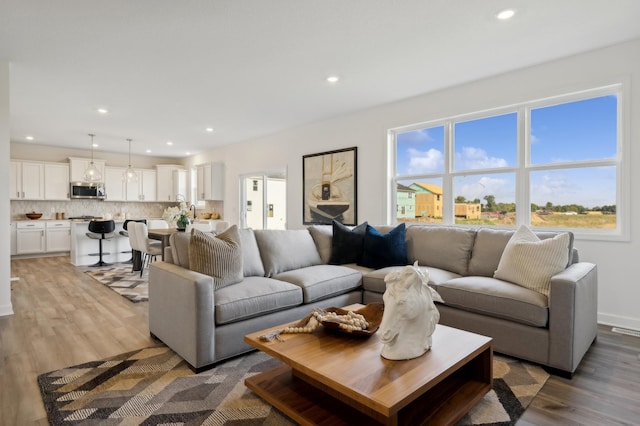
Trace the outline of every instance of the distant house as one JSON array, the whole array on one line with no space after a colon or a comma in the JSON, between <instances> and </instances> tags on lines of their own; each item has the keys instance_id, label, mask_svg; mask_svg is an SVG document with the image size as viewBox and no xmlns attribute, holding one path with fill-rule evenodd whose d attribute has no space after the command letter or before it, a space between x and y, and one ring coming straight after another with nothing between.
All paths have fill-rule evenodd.
<instances>
[{"instance_id":1,"label":"distant house","mask_svg":"<svg viewBox=\"0 0 640 426\"><path fill-rule=\"evenodd\" d=\"M397 184L397 219L413 219L416 217L415 212L415 193L416 191L406 186L401 184Z\"/></svg>"},{"instance_id":2,"label":"distant house","mask_svg":"<svg viewBox=\"0 0 640 426\"><path fill-rule=\"evenodd\" d=\"M442 188L437 185L422 183L413 183L408 187L415 191L415 217L442 217Z\"/></svg>"},{"instance_id":3,"label":"distant house","mask_svg":"<svg viewBox=\"0 0 640 426\"><path fill-rule=\"evenodd\" d=\"M455 217L459 218L472 219L480 219L482 214L481 207L481 203L455 203Z\"/></svg>"}]
</instances>

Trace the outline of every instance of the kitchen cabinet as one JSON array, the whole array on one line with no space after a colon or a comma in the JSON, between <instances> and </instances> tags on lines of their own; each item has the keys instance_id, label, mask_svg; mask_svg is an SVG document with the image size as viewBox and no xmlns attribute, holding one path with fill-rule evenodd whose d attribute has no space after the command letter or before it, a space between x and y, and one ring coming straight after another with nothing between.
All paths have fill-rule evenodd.
<instances>
[{"instance_id":1,"label":"kitchen cabinet","mask_svg":"<svg viewBox=\"0 0 640 426\"><path fill-rule=\"evenodd\" d=\"M104 169L104 178L106 197L105 201L123 201L127 200L126 193L127 186L122 177L127 168L123 167L118 167L106 166Z\"/></svg>"},{"instance_id":2,"label":"kitchen cabinet","mask_svg":"<svg viewBox=\"0 0 640 426\"><path fill-rule=\"evenodd\" d=\"M70 182L85 182L84 174L87 168L89 167L91 160L90 158L69 157L70 173ZM102 181L104 181L105 167L105 161L103 160L93 159L94 164L101 174L103 178Z\"/></svg>"},{"instance_id":3,"label":"kitchen cabinet","mask_svg":"<svg viewBox=\"0 0 640 426\"><path fill-rule=\"evenodd\" d=\"M17 253L17 246L16 248L17 240L17 235L16 230L17 232L16 223L11 221L10 226L10 239L11 243L10 250L10 255L16 255Z\"/></svg>"},{"instance_id":4,"label":"kitchen cabinet","mask_svg":"<svg viewBox=\"0 0 640 426\"><path fill-rule=\"evenodd\" d=\"M157 175L156 171L152 169L134 169L138 176L138 182L130 182L126 184L126 197L128 201L156 201Z\"/></svg>"},{"instance_id":5,"label":"kitchen cabinet","mask_svg":"<svg viewBox=\"0 0 640 426\"><path fill-rule=\"evenodd\" d=\"M224 163L208 163L196 166L197 174L197 196L198 200L224 200Z\"/></svg>"},{"instance_id":6,"label":"kitchen cabinet","mask_svg":"<svg viewBox=\"0 0 640 426\"><path fill-rule=\"evenodd\" d=\"M44 163L44 198L47 200L69 200L69 165L65 163Z\"/></svg>"},{"instance_id":7,"label":"kitchen cabinet","mask_svg":"<svg viewBox=\"0 0 640 426\"><path fill-rule=\"evenodd\" d=\"M156 187L157 200L162 202L169 201L175 202L179 199L184 200L188 199L187 182L187 171L182 166L172 165L156 165L157 179L157 189Z\"/></svg>"},{"instance_id":8,"label":"kitchen cabinet","mask_svg":"<svg viewBox=\"0 0 640 426\"><path fill-rule=\"evenodd\" d=\"M71 223L68 221L47 221L45 227L46 231L45 235L46 243L46 252L66 252L70 251L71 245Z\"/></svg>"},{"instance_id":9,"label":"kitchen cabinet","mask_svg":"<svg viewBox=\"0 0 640 426\"><path fill-rule=\"evenodd\" d=\"M16 254L24 254L41 253L45 252L46 247L45 244L46 239L45 232L45 222L32 221L28 222L24 221L25 222L17 222L16 239Z\"/></svg>"},{"instance_id":10,"label":"kitchen cabinet","mask_svg":"<svg viewBox=\"0 0 640 426\"><path fill-rule=\"evenodd\" d=\"M11 160L10 163L10 199L39 200L44 199L44 162L18 161Z\"/></svg>"}]
</instances>

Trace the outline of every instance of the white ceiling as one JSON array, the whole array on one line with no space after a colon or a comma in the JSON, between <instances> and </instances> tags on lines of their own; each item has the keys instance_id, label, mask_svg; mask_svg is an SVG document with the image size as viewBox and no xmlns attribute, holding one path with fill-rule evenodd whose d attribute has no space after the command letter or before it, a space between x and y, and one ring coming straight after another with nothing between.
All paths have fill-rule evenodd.
<instances>
[{"instance_id":1,"label":"white ceiling","mask_svg":"<svg viewBox=\"0 0 640 426\"><path fill-rule=\"evenodd\" d=\"M321 120L558 58L640 37L640 0L293 0L189 0L0 0L0 59L11 62L11 142L24 142L27 135L35 137L32 143L90 149L89 133L95 133L96 151L127 152L127 138L133 138L133 154L143 154L148 147L154 156L180 157ZM506 22L495 20L495 14L508 6L517 9L515 17ZM324 80L332 73L342 78L334 86ZM105 107L110 113L101 116L95 110ZM204 130L211 125L213 134Z\"/></svg>"}]
</instances>

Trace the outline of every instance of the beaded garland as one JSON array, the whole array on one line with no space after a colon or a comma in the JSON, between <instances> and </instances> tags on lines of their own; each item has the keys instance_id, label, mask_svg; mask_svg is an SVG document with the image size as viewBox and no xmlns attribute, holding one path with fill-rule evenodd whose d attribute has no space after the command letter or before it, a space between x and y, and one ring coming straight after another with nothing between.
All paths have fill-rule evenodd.
<instances>
[{"instance_id":1,"label":"beaded garland","mask_svg":"<svg viewBox=\"0 0 640 426\"><path fill-rule=\"evenodd\" d=\"M271 341L275 339L282 341L281 334L311 333L317 329L321 322L328 322L337 323L340 328L348 332L361 330L365 330L370 326L363 315L355 313L351 311L344 315L340 315L335 312L329 311L319 308L314 308L310 314L292 326L261 335L260 339L264 341Z\"/></svg>"}]
</instances>

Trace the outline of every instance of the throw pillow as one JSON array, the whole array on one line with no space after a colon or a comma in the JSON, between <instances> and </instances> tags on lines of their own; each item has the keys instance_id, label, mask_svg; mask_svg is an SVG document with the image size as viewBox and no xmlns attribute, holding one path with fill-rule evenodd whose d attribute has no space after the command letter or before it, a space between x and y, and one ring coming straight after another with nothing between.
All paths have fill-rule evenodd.
<instances>
[{"instance_id":1,"label":"throw pillow","mask_svg":"<svg viewBox=\"0 0 640 426\"><path fill-rule=\"evenodd\" d=\"M363 245L363 250L362 259L359 265L371 268L378 269L390 266L402 266L407 265L406 243L405 240L406 228L404 223L402 223L386 234L382 234L373 227L367 224Z\"/></svg>"},{"instance_id":2,"label":"throw pillow","mask_svg":"<svg viewBox=\"0 0 640 426\"><path fill-rule=\"evenodd\" d=\"M192 232L189 244L189 269L211 276L214 280L214 285L216 290L229 285L237 283L243 280L243 261L239 231L235 224L221 234L215 235L211 233L206 233L194 228Z\"/></svg>"},{"instance_id":3,"label":"throw pillow","mask_svg":"<svg viewBox=\"0 0 640 426\"><path fill-rule=\"evenodd\" d=\"M333 230L331 258L329 264L338 264L360 263L362 256L364 239L368 224L365 222L355 227L350 228L337 221L333 220L332 224Z\"/></svg>"},{"instance_id":4,"label":"throw pillow","mask_svg":"<svg viewBox=\"0 0 640 426\"><path fill-rule=\"evenodd\" d=\"M552 238L541 240L527 227L523 225L513 235L508 242L500 259L497 269L494 274L495 278L505 280L548 296L551 277L565 269L568 261L568 245L570 236L566 233L561 233Z\"/></svg>"}]
</instances>

